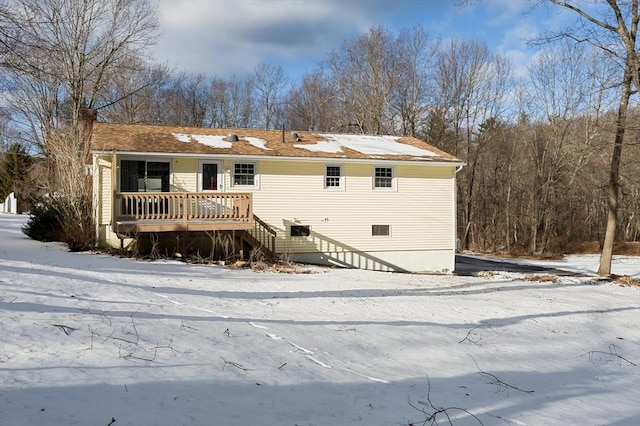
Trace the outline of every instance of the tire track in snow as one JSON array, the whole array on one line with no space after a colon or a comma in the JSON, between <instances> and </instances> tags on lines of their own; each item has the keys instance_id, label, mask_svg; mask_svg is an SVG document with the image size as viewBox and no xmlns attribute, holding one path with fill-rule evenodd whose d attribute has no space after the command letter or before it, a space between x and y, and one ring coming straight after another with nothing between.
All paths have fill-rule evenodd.
<instances>
[{"instance_id":1,"label":"tire track in snow","mask_svg":"<svg viewBox=\"0 0 640 426\"><path fill-rule=\"evenodd\" d=\"M254 327L265 331L265 335L272 340L283 340L293 347L304 356L312 362L324 368L330 369L334 368L332 366L315 358L315 352L306 348L305 348L276 334L267 332L268 328L264 326L249 322L248 324ZM388 381L367 375L359 372L349 367L344 366L339 368L353 374L367 379L376 382L387 384L390 382ZM344 363L343 359L341 363Z\"/></svg>"}]
</instances>

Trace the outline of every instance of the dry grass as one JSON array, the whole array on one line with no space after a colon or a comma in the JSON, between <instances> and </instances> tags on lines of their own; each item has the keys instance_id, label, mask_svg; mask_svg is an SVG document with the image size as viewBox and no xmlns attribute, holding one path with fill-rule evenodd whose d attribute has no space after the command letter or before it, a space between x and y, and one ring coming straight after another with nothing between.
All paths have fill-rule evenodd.
<instances>
[{"instance_id":1,"label":"dry grass","mask_svg":"<svg viewBox=\"0 0 640 426\"><path fill-rule=\"evenodd\" d=\"M272 272L277 273L300 274L310 274L312 270L304 268L290 262L282 261L270 262L262 261L249 262L249 266L253 271Z\"/></svg>"},{"instance_id":2,"label":"dry grass","mask_svg":"<svg viewBox=\"0 0 640 426\"><path fill-rule=\"evenodd\" d=\"M528 275L524 277L524 280L530 282L543 282L556 283L558 282L558 278L556 276L550 275Z\"/></svg>"},{"instance_id":3,"label":"dry grass","mask_svg":"<svg viewBox=\"0 0 640 426\"><path fill-rule=\"evenodd\" d=\"M625 286L626 287L631 286L635 286L640 287L640 279L627 275L622 275L624 276L612 276L613 280L612 282L621 286Z\"/></svg>"},{"instance_id":4,"label":"dry grass","mask_svg":"<svg viewBox=\"0 0 640 426\"><path fill-rule=\"evenodd\" d=\"M475 277L486 278L491 278L499 274L495 271L480 271L473 274Z\"/></svg>"}]
</instances>

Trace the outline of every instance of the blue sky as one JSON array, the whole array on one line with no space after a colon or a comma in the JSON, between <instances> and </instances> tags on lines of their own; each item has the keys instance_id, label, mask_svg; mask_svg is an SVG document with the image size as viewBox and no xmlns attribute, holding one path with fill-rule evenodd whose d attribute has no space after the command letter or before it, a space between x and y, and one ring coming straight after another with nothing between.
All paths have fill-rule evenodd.
<instances>
[{"instance_id":1,"label":"blue sky","mask_svg":"<svg viewBox=\"0 0 640 426\"><path fill-rule=\"evenodd\" d=\"M155 58L180 70L225 78L234 75L243 76L261 62L279 65L293 78L313 69L331 49L338 47L342 42L368 30L372 26L381 25L394 32L421 24L432 38L474 38L486 42L494 52L501 53L510 59L517 73L522 75L536 50L528 46L526 41L548 29L554 29L570 18L567 13L554 6L541 5L531 10L536 0L470 0L466 6L457 6L455 0L159 0L161 26L163 35L152 52Z\"/></svg>"}]
</instances>

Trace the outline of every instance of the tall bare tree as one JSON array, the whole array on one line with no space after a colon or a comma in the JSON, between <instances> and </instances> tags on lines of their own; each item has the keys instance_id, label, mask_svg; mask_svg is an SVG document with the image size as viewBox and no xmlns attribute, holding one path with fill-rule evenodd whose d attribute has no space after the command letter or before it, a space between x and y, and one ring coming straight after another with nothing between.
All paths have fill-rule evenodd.
<instances>
[{"instance_id":1,"label":"tall bare tree","mask_svg":"<svg viewBox=\"0 0 640 426\"><path fill-rule=\"evenodd\" d=\"M300 83L292 88L287 98L287 123L291 129L315 131L332 131L336 123L339 112L339 106L336 101L336 97L326 75L320 70L304 75Z\"/></svg>"},{"instance_id":2,"label":"tall bare tree","mask_svg":"<svg viewBox=\"0 0 640 426\"><path fill-rule=\"evenodd\" d=\"M234 75L230 79L226 80L218 78L214 78L211 84L210 97L212 119L211 124L213 127L250 128L254 123L255 112L253 94L254 80L253 76L249 76L242 78Z\"/></svg>"},{"instance_id":3,"label":"tall bare tree","mask_svg":"<svg viewBox=\"0 0 640 426\"><path fill-rule=\"evenodd\" d=\"M288 84L288 78L281 66L268 64L263 62L257 65L254 72L254 87L256 112L259 119L259 124L266 129L278 128L282 124L285 92Z\"/></svg>"},{"instance_id":4,"label":"tall bare tree","mask_svg":"<svg viewBox=\"0 0 640 426\"><path fill-rule=\"evenodd\" d=\"M460 223L463 247L468 248L471 242L474 223L476 176L482 152L493 139L490 135L495 132L503 132L500 125L507 103L507 96L511 83L511 67L506 59L491 52L486 44L478 41L453 39L438 51L437 62L438 71L436 76L437 88L436 100L439 106L438 115L433 115L431 119L442 120L453 134L452 145L444 147L466 161L467 165L459 176Z\"/></svg>"},{"instance_id":5,"label":"tall bare tree","mask_svg":"<svg viewBox=\"0 0 640 426\"><path fill-rule=\"evenodd\" d=\"M630 96L636 94L640 86L640 51L638 47L637 36L639 20L639 0L599 0L587 3L575 1L549 0L550 2L576 14L577 22L573 27L548 35L547 40L566 38L572 39L579 43L586 42L607 53L610 59L619 65L619 76L616 82L620 88L620 97L617 113L616 127L610 166L608 190L608 213L598 275L608 277L611 273L611 263L617 227L619 202L620 169Z\"/></svg>"},{"instance_id":6,"label":"tall bare tree","mask_svg":"<svg viewBox=\"0 0 640 426\"><path fill-rule=\"evenodd\" d=\"M433 97L435 82L435 58L438 44L431 41L423 28L418 26L410 30L401 31L395 42L397 58L395 74L396 80L392 90L390 103L393 110L398 115L400 124L399 134L417 136L423 129L429 110L435 103Z\"/></svg>"},{"instance_id":7,"label":"tall bare tree","mask_svg":"<svg viewBox=\"0 0 640 426\"><path fill-rule=\"evenodd\" d=\"M339 48L330 52L324 64L328 71L334 84L334 91L341 103L344 112L340 126L342 131L373 134L393 134L394 127L391 120L390 97L395 81L396 52L394 48L394 36L388 29L380 26L370 28L368 32L353 39L345 41Z\"/></svg>"},{"instance_id":8,"label":"tall bare tree","mask_svg":"<svg viewBox=\"0 0 640 426\"><path fill-rule=\"evenodd\" d=\"M85 166L89 150L83 111L93 110L100 107L97 103L117 73L125 73L137 62L132 60L146 54L145 50L156 38L158 26L157 11L149 0L8 0L0 5L0 62L7 71L9 88L13 91L9 99L13 108L22 114L41 150L50 159L53 186L49 189L65 199L69 223L77 224L79 234L90 235L87 228L91 229L90 199L85 181Z\"/></svg>"}]
</instances>

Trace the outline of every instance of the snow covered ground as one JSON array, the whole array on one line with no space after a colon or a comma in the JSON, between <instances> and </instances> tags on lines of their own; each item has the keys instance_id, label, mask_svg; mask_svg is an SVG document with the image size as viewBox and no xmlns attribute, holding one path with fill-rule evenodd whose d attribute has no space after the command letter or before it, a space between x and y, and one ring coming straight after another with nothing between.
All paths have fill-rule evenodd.
<instances>
[{"instance_id":1,"label":"snow covered ground","mask_svg":"<svg viewBox=\"0 0 640 426\"><path fill-rule=\"evenodd\" d=\"M26 218L0 214L0 426L136 425L399 425L420 424L491 425L640 425L640 287L623 287L586 277L559 277L559 282L527 281L524 274L498 273L474 277L414 275L316 268L309 274L283 274L183 264L171 261L146 262L87 253L68 253L60 244L31 241L19 231ZM587 271L597 268L597 256L574 256L550 266ZM615 257L614 274L640 275L640 259Z\"/></svg>"}]
</instances>

